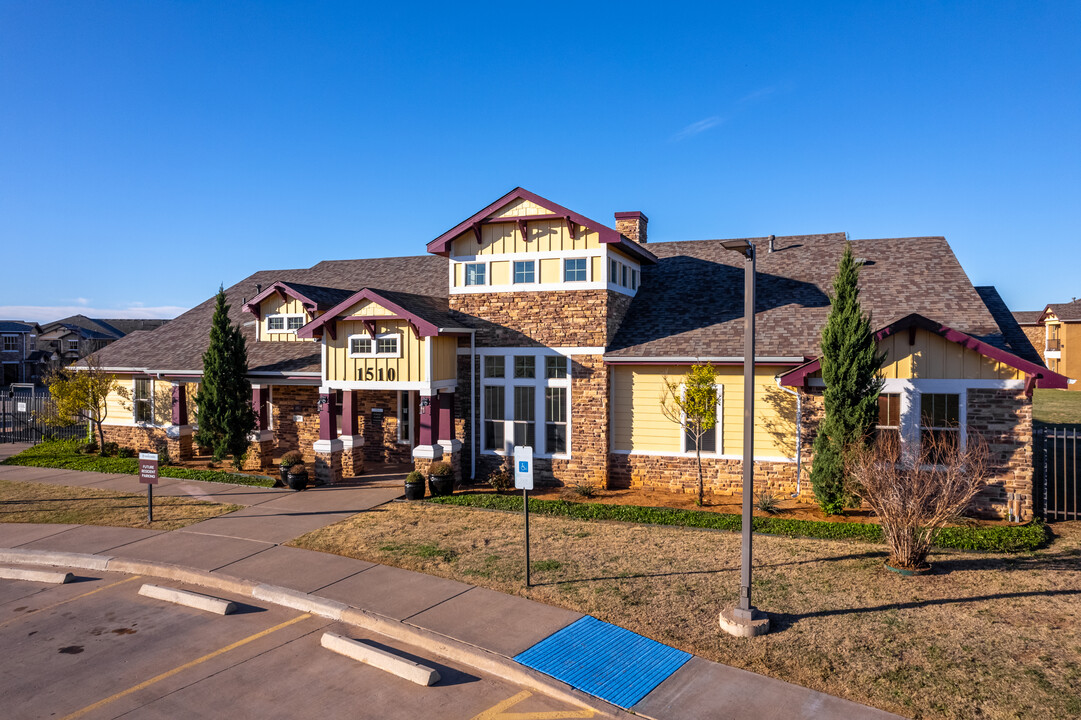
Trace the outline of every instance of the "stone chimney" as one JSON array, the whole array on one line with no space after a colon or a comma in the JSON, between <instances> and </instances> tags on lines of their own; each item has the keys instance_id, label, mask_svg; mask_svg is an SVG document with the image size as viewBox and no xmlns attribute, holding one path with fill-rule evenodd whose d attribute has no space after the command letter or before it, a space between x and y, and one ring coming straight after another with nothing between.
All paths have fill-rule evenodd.
<instances>
[{"instance_id":1,"label":"stone chimney","mask_svg":"<svg viewBox=\"0 0 1081 720\"><path fill-rule=\"evenodd\" d=\"M632 212L619 212L615 213L616 230L618 232L631 240L644 244L647 242L647 228L648 218L641 211L634 211Z\"/></svg>"}]
</instances>

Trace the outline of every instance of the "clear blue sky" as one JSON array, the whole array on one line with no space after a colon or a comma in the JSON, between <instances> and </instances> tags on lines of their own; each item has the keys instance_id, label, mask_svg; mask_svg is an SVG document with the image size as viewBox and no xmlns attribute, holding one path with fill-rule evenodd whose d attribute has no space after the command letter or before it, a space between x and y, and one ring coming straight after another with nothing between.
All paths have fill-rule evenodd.
<instances>
[{"instance_id":1,"label":"clear blue sky","mask_svg":"<svg viewBox=\"0 0 1081 720\"><path fill-rule=\"evenodd\" d=\"M623 209L647 212L653 241L847 231L855 238L944 234L975 284L995 284L1013 309L1036 309L1081 293L1081 2L754 3L528 3L407 5L347 2L2 2L0 16L0 316L47 320L80 308L96 316L174 315L261 268L309 266L323 259L423 254L425 243L518 184L604 222Z\"/></svg>"}]
</instances>

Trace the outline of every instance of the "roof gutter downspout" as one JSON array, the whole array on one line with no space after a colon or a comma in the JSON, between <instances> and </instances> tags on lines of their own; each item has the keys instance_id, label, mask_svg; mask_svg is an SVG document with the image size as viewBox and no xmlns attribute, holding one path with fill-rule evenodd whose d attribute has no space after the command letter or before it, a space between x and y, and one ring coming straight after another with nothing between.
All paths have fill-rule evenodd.
<instances>
[{"instance_id":1,"label":"roof gutter downspout","mask_svg":"<svg viewBox=\"0 0 1081 720\"><path fill-rule=\"evenodd\" d=\"M799 498L801 487L801 461L802 439L802 395L797 391L786 388L781 383L781 375L774 376L779 389L796 397L796 428L797 434L796 453L795 460L797 468L796 485L796 492L790 497Z\"/></svg>"}]
</instances>

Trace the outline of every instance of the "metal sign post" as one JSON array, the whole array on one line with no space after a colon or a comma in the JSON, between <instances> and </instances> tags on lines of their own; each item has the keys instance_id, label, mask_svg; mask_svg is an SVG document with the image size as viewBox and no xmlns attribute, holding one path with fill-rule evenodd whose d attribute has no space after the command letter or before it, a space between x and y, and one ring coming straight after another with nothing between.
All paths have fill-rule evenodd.
<instances>
[{"instance_id":1,"label":"metal sign post","mask_svg":"<svg viewBox=\"0 0 1081 720\"><path fill-rule=\"evenodd\" d=\"M530 574L529 531L529 516L528 491L533 489L533 449L529 446L519 446L514 449L515 487L523 490L525 529L525 578L527 587L531 587Z\"/></svg>"},{"instance_id":2,"label":"metal sign post","mask_svg":"<svg viewBox=\"0 0 1081 720\"><path fill-rule=\"evenodd\" d=\"M147 485L148 522L153 523L153 495L152 488L158 481L158 465L159 457L157 453L151 453L139 452L139 478L140 482Z\"/></svg>"}]
</instances>

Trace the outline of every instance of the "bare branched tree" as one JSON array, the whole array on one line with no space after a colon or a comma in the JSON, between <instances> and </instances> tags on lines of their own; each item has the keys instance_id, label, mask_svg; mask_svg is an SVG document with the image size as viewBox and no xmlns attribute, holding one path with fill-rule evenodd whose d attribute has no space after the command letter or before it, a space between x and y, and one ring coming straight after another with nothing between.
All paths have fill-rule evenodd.
<instances>
[{"instance_id":1,"label":"bare branched tree","mask_svg":"<svg viewBox=\"0 0 1081 720\"><path fill-rule=\"evenodd\" d=\"M902 444L895 434L882 435L865 447L854 448L849 455L848 464L853 491L869 504L879 518L890 554L888 563L893 567L918 570L927 566L926 560L939 530L959 515L985 484L989 469L987 444L977 434L969 433L965 448L959 448L955 436L926 433L918 449Z\"/></svg>"}]
</instances>

